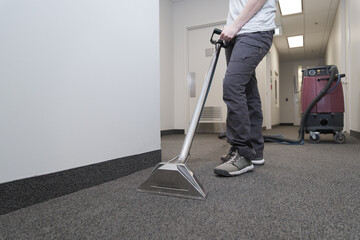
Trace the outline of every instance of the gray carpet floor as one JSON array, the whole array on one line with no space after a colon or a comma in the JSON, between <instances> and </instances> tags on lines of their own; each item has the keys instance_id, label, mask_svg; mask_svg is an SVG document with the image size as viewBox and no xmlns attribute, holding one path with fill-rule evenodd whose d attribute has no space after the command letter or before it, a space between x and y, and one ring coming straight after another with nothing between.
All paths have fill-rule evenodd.
<instances>
[{"instance_id":1,"label":"gray carpet floor","mask_svg":"<svg viewBox=\"0 0 360 240\"><path fill-rule=\"evenodd\" d=\"M360 140L347 136L347 144L335 144L330 135L321 135L322 141L318 144L311 144L306 141L304 145L295 146L272 143L265 143L265 165L255 167L253 172L230 178L216 176L212 169L218 165L220 156L228 151L229 147L225 140L218 139L216 134L197 134L191 150L192 157L187 165L195 174L208 193L205 201L187 199L142 193L136 191L137 187L148 177L153 168L147 169L125 177L25 208L0 216L0 239L360 239ZM167 161L176 156L180 151L184 135L170 135L162 137L162 160ZM282 134L289 138L297 139L297 127L278 127L264 134Z\"/></svg>"}]
</instances>

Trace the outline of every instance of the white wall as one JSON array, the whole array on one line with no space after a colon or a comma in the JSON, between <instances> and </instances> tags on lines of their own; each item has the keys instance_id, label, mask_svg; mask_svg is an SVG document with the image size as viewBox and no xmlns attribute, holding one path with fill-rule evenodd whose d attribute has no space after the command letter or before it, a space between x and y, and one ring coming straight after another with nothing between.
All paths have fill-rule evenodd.
<instances>
[{"instance_id":1,"label":"white wall","mask_svg":"<svg viewBox=\"0 0 360 240\"><path fill-rule=\"evenodd\" d=\"M292 61L280 61L280 74L281 78L280 91L280 123L292 123L295 125L299 125L300 123L301 116L299 108L300 98L300 94L294 95L294 85L293 80L295 75L297 81L299 80L298 75L298 66L302 66L302 69L306 69L307 67L311 67L320 66L324 65L324 59L312 59L314 60ZM298 101L296 103L296 96ZM288 101L285 99L288 98Z\"/></svg>"},{"instance_id":2,"label":"white wall","mask_svg":"<svg viewBox=\"0 0 360 240\"><path fill-rule=\"evenodd\" d=\"M336 65L338 68L339 72L345 72L345 63L343 57L342 59L342 54L345 50L345 42L343 38L345 32L343 32L342 27L342 18L341 14L342 12L341 5L340 3L337 9L336 15L331 31L325 55L325 61L326 65Z\"/></svg>"},{"instance_id":3,"label":"white wall","mask_svg":"<svg viewBox=\"0 0 360 240\"><path fill-rule=\"evenodd\" d=\"M68 0L58 1L36 0L2 0L0 4L0 164L0 183L53 172L160 149L160 139L159 20L159 2L155 0L148 1L124 1Z\"/></svg>"},{"instance_id":4,"label":"white wall","mask_svg":"<svg viewBox=\"0 0 360 240\"><path fill-rule=\"evenodd\" d=\"M275 45L273 44L269 52L259 64L256 70L256 75L258 82L258 87L261 99L262 105L262 110L264 119L263 123L263 127L267 127L271 128L272 124L273 125L279 124L279 120L280 118L279 114L279 109L275 105L275 98L274 87L271 91L270 86L270 71L275 75L275 71L279 73L279 57L278 52ZM267 111L266 107L269 107L270 113ZM268 116L269 118L269 124L267 124ZM268 62L267 58L270 58ZM269 104L266 102L269 101ZM269 64L269 66L266 65Z\"/></svg>"},{"instance_id":5,"label":"white wall","mask_svg":"<svg viewBox=\"0 0 360 240\"><path fill-rule=\"evenodd\" d=\"M298 78L296 72L297 72L297 68L292 61L286 61L285 62L281 62L280 67L281 82L280 87L280 96L279 100L280 106L280 123L285 124L291 123L293 124L295 123L294 114L294 102L293 79L295 75L297 80Z\"/></svg>"},{"instance_id":6,"label":"white wall","mask_svg":"<svg viewBox=\"0 0 360 240\"><path fill-rule=\"evenodd\" d=\"M341 0L337 11L336 18L334 22L326 51L326 55L325 58L326 64L334 64L338 66L340 72L345 72L347 76L344 86L345 100L345 104L347 101L346 111L348 111L346 124L349 130L360 132L360 95L358 89L360 89L359 78L360 80L360 74L358 64L360 60L360 46L359 48L360 36L359 30L360 24L360 18L359 14L360 8L360 2L356 0Z\"/></svg>"},{"instance_id":7,"label":"white wall","mask_svg":"<svg viewBox=\"0 0 360 240\"><path fill-rule=\"evenodd\" d=\"M184 0L182 1L174 2L174 63L173 61L174 70L174 129L185 129L186 105L186 96L187 68L186 64L187 44L187 28L216 22L225 21L228 9L228 1L224 2L223 0Z\"/></svg>"},{"instance_id":8,"label":"white wall","mask_svg":"<svg viewBox=\"0 0 360 240\"><path fill-rule=\"evenodd\" d=\"M174 129L174 90L173 67L173 4L171 0L159 0L160 8L160 81L161 85L160 89L161 97L160 96L161 110L161 130L169 130Z\"/></svg>"},{"instance_id":9,"label":"white wall","mask_svg":"<svg viewBox=\"0 0 360 240\"><path fill-rule=\"evenodd\" d=\"M326 65L336 65L340 73L345 73L347 68L346 57L346 11L344 1L342 1L338 6L334 22L331 31L327 47L325 54L325 61ZM344 122L344 130L347 131L349 130L349 114L348 95L349 93L346 78L342 79L343 84L344 102L345 107Z\"/></svg>"},{"instance_id":10,"label":"white wall","mask_svg":"<svg viewBox=\"0 0 360 240\"><path fill-rule=\"evenodd\" d=\"M280 87L281 83L281 79L279 63L279 55L275 45L273 44L272 48L270 50L271 64L272 84L273 86L271 92L271 112L272 110L271 117L271 124L274 125L280 124L280 106L279 102L281 97ZM276 103L275 96L275 84L278 84L277 85L277 92L278 90L277 97L277 101ZM275 71L278 75L277 77L275 73ZM277 79L277 82L275 83L275 79Z\"/></svg>"},{"instance_id":11,"label":"white wall","mask_svg":"<svg viewBox=\"0 0 360 240\"><path fill-rule=\"evenodd\" d=\"M356 0L348 0L349 18L350 42L349 51L350 67L349 76L349 80L350 100L349 98L350 106L350 130L360 132L360 96L359 92L360 86L360 73L359 69L360 55L360 13L360 1Z\"/></svg>"},{"instance_id":12,"label":"white wall","mask_svg":"<svg viewBox=\"0 0 360 240\"><path fill-rule=\"evenodd\" d=\"M265 107L266 107L265 102L266 104L266 85L265 83L267 76L266 72L267 68L267 63L266 59L268 56L267 54L262 61L261 61L256 69L256 76L258 83L258 88L261 100L262 106L262 110L264 119L263 122L262 126L265 127L266 125L266 112L267 114Z\"/></svg>"}]
</instances>

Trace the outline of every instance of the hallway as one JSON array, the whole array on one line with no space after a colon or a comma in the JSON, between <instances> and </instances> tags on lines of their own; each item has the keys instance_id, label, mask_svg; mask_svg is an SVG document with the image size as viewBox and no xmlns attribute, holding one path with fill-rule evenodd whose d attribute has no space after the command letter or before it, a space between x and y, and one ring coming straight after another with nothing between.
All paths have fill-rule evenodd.
<instances>
[{"instance_id":1,"label":"hallway","mask_svg":"<svg viewBox=\"0 0 360 240\"><path fill-rule=\"evenodd\" d=\"M219 157L228 151L229 145L216 134L197 134L191 151L192 157L187 165L193 171L208 193L206 201L199 201L140 193L137 188L149 175L156 163L169 160L178 155L193 112L193 107L210 59L214 49L209 40L214 27L223 27L226 23L229 5L222 0L208 0L90 1L2 0L0 4L0 233L0 239L253 239L360 239L360 167L360 72L357 65L360 60L360 0L302 0L302 12L287 16L278 8L275 24L277 28L272 47L256 70L258 85L263 108L263 126L266 134L281 134L290 139L297 139L297 128L288 125L299 125L301 117L302 75L302 69L336 64L340 73L347 74L341 81L344 94L344 131L347 137L346 144L335 144L331 135L321 136L320 144L310 144L306 135L304 146L294 146L275 143L265 143L265 166L256 166L253 172L232 178L217 177L212 170L220 163ZM224 132L227 109L223 102L222 82L225 74L225 57L222 73L219 62L212 89L214 99L209 95L201 124ZM290 48L287 37L303 35L303 47ZM322 119L322 125L326 125L329 119ZM141 31L132 26L141 26Z\"/></svg>"}]
</instances>

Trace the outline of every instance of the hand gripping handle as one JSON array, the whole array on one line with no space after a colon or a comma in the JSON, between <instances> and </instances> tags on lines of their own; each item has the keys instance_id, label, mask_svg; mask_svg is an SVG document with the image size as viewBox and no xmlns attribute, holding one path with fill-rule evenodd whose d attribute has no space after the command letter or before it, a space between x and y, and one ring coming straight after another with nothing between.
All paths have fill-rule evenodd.
<instances>
[{"instance_id":1,"label":"hand gripping handle","mask_svg":"<svg viewBox=\"0 0 360 240\"><path fill-rule=\"evenodd\" d=\"M220 39L214 40L214 36L215 34L220 35L222 31L223 30L221 30L217 28L216 27L213 31L213 32L211 36L210 41L213 44L220 44L222 47L227 48L229 46L228 42L224 41Z\"/></svg>"}]
</instances>

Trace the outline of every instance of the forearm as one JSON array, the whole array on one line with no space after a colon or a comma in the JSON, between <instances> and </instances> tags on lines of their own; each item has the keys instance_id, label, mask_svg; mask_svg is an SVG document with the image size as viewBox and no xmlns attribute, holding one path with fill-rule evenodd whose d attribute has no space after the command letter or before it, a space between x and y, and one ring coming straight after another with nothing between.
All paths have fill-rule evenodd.
<instances>
[{"instance_id":1,"label":"forearm","mask_svg":"<svg viewBox=\"0 0 360 240\"><path fill-rule=\"evenodd\" d=\"M248 0L242 11L241 11L239 15L234 21L231 25L225 27L222 32L220 36L220 39L222 39L226 41L231 41L237 34L244 25L261 9L264 4L265 4L266 0Z\"/></svg>"},{"instance_id":2,"label":"forearm","mask_svg":"<svg viewBox=\"0 0 360 240\"><path fill-rule=\"evenodd\" d=\"M248 1L244 7L244 9L240 12L239 16L235 19L234 23L233 23L237 30L239 31L262 7L266 1L267 0L248 0Z\"/></svg>"}]
</instances>

